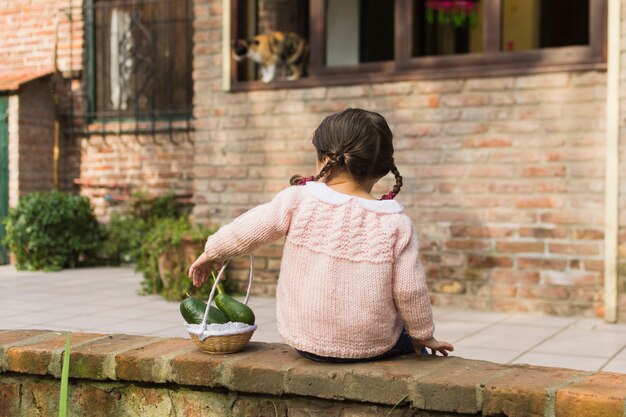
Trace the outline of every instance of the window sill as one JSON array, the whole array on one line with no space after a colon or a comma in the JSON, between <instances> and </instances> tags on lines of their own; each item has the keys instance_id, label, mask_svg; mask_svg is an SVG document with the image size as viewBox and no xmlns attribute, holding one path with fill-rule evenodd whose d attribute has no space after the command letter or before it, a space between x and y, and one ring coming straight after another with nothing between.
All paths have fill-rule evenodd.
<instances>
[{"instance_id":1,"label":"window sill","mask_svg":"<svg viewBox=\"0 0 626 417\"><path fill-rule=\"evenodd\" d=\"M83 132L86 136L97 135L126 135L124 134L136 135L147 134L145 135L180 133L189 132L193 130L192 121L192 116L176 116L178 117L146 119L136 119L126 118L122 119L102 118L94 118L87 124Z\"/></svg>"},{"instance_id":2,"label":"window sill","mask_svg":"<svg viewBox=\"0 0 626 417\"><path fill-rule=\"evenodd\" d=\"M230 92L265 90L274 90L298 88L309 88L325 86L336 86L388 82L492 77L499 76L514 76L555 72L595 70L606 70L606 56L593 56L589 47L571 47L506 53L461 55L442 57L432 57L414 58L398 65L389 62L376 66L367 65L350 67L326 67L307 77L295 81L277 80L267 84L260 81L234 81L231 86Z\"/></svg>"}]
</instances>

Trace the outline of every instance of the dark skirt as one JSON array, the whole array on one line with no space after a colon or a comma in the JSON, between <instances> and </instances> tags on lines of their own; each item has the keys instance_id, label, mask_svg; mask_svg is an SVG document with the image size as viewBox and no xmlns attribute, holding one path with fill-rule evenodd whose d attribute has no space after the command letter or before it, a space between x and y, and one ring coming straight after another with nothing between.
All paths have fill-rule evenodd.
<instances>
[{"instance_id":1,"label":"dark skirt","mask_svg":"<svg viewBox=\"0 0 626 417\"><path fill-rule=\"evenodd\" d=\"M415 353L411 337L403 330L396 344L388 351L380 355L368 358L341 358L321 356L311 353L305 351L297 350L300 355L311 360L319 362L336 363L352 363L374 361L393 357L411 353ZM422 349L422 354L427 354L425 348Z\"/></svg>"}]
</instances>

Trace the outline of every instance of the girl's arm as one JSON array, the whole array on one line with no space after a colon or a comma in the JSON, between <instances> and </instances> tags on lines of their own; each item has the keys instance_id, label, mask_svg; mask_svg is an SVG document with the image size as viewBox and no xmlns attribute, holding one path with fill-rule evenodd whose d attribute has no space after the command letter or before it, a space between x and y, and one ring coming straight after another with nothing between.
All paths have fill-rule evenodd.
<instances>
[{"instance_id":1,"label":"girl's arm","mask_svg":"<svg viewBox=\"0 0 626 417\"><path fill-rule=\"evenodd\" d=\"M393 295L395 303L407 331L413 339L428 340L433 336L434 326L430 301L423 267L418 257L419 245L416 233L411 226L410 231L404 228L402 230L409 234L408 238L397 256L394 264Z\"/></svg>"},{"instance_id":2,"label":"girl's arm","mask_svg":"<svg viewBox=\"0 0 626 417\"><path fill-rule=\"evenodd\" d=\"M422 346L430 348L433 355L440 353L444 356L448 356L448 351L455 350L449 342L439 341L434 337L434 326L430 301L423 267L419 259L419 245L416 233L411 224L408 241L397 256L394 268L393 297L406 329L413 340L413 344L418 355L420 355Z\"/></svg>"},{"instance_id":3,"label":"girl's arm","mask_svg":"<svg viewBox=\"0 0 626 417\"><path fill-rule=\"evenodd\" d=\"M271 202L255 207L237 218L232 222L222 227L207 239L204 252L189 269L189 277L193 279L194 285L199 286L207 279L211 270L217 269L222 262L231 258L252 252L262 245L273 242L286 234L289 228L292 214L299 201L298 195L301 187L290 187L277 194Z\"/></svg>"}]
</instances>

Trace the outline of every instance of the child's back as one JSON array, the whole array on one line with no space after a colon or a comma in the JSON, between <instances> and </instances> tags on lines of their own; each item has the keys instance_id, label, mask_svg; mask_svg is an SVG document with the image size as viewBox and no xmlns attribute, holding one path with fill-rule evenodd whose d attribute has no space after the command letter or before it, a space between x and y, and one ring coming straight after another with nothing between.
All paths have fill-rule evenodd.
<instances>
[{"instance_id":1,"label":"child's back","mask_svg":"<svg viewBox=\"0 0 626 417\"><path fill-rule=\"evenodd\" d=\"M393 199L402 186L402 179L393 161L392 134L381 115L357 109L350 109L325 118L312 139L317 152L319 175L291 182L301 185L283 190L271 202L254 208L208 238L204 253L189 269L196 286L205 281L212 262L221 261L253 251L260 246L286 236L277 293L277 319L279 331L286 342L308 357L318 360L338 358L349 359L378 357L404 353L414 345L418 351L422 344L445 355L452 346L433 337L432 313L423 269L418 256L419 246L411 219L403 212L402 206ZM390 170L397 179L393 191L379 200L371 196L372 186Z\"/></svg>"},{"instance_id":2,"label":"child's back","mask_svg":"<svg viewBox=\"0 0 626 417\"><path fill-rule=\"evenodd\" d=\"M277 293L277 313L279 330L286 342L298 349L323 356L350 358L365 358L380 355L394 346L403 328L402 315L409 320L405 323L411 335L421 340L431 337L433 329L431 310L422 269L417 264L417 246L410 219L402 212L402 206L394 200L374 201L339 193L322 183L309 182L306 186L289 191L299 203L293 214L285 245Z\"/></svg>"}]
</instances>

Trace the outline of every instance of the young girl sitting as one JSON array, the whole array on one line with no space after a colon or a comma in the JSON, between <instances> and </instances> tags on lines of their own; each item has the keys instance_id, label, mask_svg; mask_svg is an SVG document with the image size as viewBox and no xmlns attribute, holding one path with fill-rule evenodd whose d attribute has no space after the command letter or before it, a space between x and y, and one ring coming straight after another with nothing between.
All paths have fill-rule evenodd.
<instances>
[{"instance_id":1,"label":"young girl sitting","mask_svg":"<svg viewBox=\"0 0 626 417\"><path fill-rule=\"evenodd\" d=\"M403 211L403 207L393 199L402 186L402 179L394 163L392 133L384 118L379 114L359 109L349 109L327 117L315 131L312 141L317 153L317 175L309 178L293 177L292 186L278 193L271 202L253 208L208 238L204 252L188 270L194 285L200 286L207 280L210 272L226 260L252 251L286 235L276 296L278 330L285 342L295 348L302 355L313 360L331 362L348 362L378 359L414 352L419 355L428 347L435 356L439 352L446 357L454 346L433 337L434 328L431 307L423 268L418 257L419 244L412 221ZM391 171L397 179L392 191L378 200L370 194L374 184Z\"/></svg>"}]
</instances>

